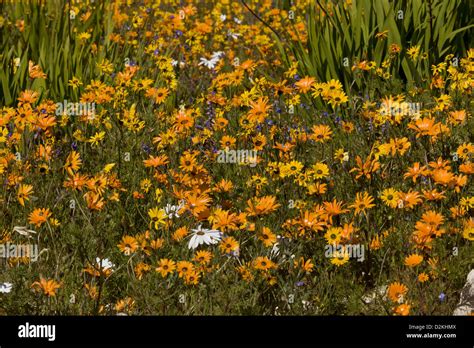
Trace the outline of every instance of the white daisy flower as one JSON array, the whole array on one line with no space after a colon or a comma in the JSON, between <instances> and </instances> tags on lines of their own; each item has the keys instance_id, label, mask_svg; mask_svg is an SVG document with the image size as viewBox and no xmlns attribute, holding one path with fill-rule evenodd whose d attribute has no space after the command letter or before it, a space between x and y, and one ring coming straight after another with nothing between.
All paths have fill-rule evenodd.
<instances>
[{"instance_id":1,"label":"white daisy flower","mask_svg":"<svg viewBox=\"0 0 474 348\"><path fill-rule=\"evenodd\" d=\"M203 57L200 58L200 63L197 65L203 65L207 67L209 69L214 69L219 60L219 59L212 58L209 60Z\"/></svg>"},{"instance_id":2,"label":"white daisy flower","mask_svg":"<svg viewBox=\"0 0 474 348\"><path fill-rule=\"evenodd\" d=\"M275 257L279 255L280 254L280 250L278 242L274 244L270 252L270 256L273 257Z\"/></svg>"},{"instance_id":3,"label":"white daisy flower","mask_svg":"<svg viewBox=\"0 0 474 348\"><path fill-rule=\"evenodd\" d=\"M180 205L175 205L167 204L165 208L164 207L165 212L168 216L169 219L175 218L173 217L179 218L180 216L178 213L182 208L184 206L184 202L182 201L178 204Z\"/></svg>"},{"instance_id":4,"label":"white daisy flower","mask_svg":"<svg viewBox=\"0 0 474 348\"><path fill-rule=\"evenodd\" d=\"M225 14L221 14L220 17L220 19L223 23L226 19L227 17Z\"/></svg>"},{"instance_id":5,"label":"white daisy flower","mask_svg":"<svg viewBox=\"0 0 474 348\"><path fill-rule=\"evenodd\" d=\"M219 230L203 229L200 224L197 229L192 229L193 234L191 236L188 246L189 249L196 249L199 245L204 244L208 245L212 244L216 244L221 240L222 234Z\"/></svg>"},{"instance_id":6,"label":"white daisy flower","mask_svg":"<svg viewBox=\"0 0 474 348\"><path fill-rule=\"evenodd\" d=\"M112 269L112 271L114 266L115 268L115 266L108 258L104 259L100 259L98 256L96 259L96 263L100 266L99 267L105 271L105 270Z\"/></svg>"},{"instance_id":7,"label":"white daisy flower","mask_svg":"<svg viewBox=\"0 0 474 348\"><path fill-rule=\"evenodd\" d=\"M227 35L231 37L235 40L237 40L241 34L232 32L230 29L229 29L227 33Z\"/></svg>"},{"instance_id":8,"label":"white daisy flower","mask_svg":"<svg viewBox=\"0 0 474 348\"><path fill-rule=\"evenodd\" d=\"M215 53L214 51L211 57L211 59L218 59L218 60L224 56L226 54L222 51L216 51Z\"/></svg>"},{"instance_id":9,"label":"white daisy flower","mask_svg":"<svg viewBox=\"0 0 474 348\"><path fill-rule=\"evenodd\" d=\"M0 283L0 293L10 293L12 289L12 283L6 282L2 283Z\"/></svg>"}]
</instances>

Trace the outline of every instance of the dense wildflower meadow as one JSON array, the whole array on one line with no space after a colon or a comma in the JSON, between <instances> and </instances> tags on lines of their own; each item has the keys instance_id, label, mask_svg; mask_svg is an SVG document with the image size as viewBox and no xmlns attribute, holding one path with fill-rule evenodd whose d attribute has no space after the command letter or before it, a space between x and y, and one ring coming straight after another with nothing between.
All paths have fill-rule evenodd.
<instances>
[{"instance_id":1,"label":"dense wildflower meadow","mask_svg":"<svg viewBox=\"0 0 474 348\"><path fill-rule=\"evenodd\" d=\"M0 5L0 260L0 314L121 315L452 315L467 274L474 266L474 146L473 89L474 85L473 4L469 1L401 1L375 0L317 1L223 0L47 1L3 1Z\"/></svg>"}]
</instances>

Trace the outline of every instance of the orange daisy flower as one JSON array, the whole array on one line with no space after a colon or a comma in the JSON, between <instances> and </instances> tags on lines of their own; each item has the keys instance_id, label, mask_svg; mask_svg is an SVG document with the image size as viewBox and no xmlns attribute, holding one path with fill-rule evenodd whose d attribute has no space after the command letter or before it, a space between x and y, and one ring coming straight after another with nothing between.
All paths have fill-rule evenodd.
<instances>
[{"instance_id":1,"label":"orange daisy flower","mask_svg":"<svg viewBox=\"0 0 474 348\"><path fill-rule=\"evenodd\" d=\"M253 263L253 267L258 270L267 271L270 269L275 268L276 268L276 264L267 257L262 257L260 256L255 259Z\"/></svg>"},{"instance_id":2,"label":"orange daisy flower","mask_svg":"<svg viewBox=\"0 0 474 348\"><path fill-rule=\"evenodd\" d=\"M423 256L416 254L412 254L405 258L404 263L406 266L410 267L414 267L420 264L423 260Z\"/></svg>"},{"instance_id":3,"label":"orange daisy flower","mask_svg":"<svg viewBox=\"0 0 474 348\"><path fill-rule=\"evenodd\" d=\"M407 293L408 289L406 286L398 282L394 282L396 283L391 283L388 288L388 297L394 302L399 302L403 300L403 296Z\"/></svg>"},{"instance_id":4,"label":"orange daisy flower","mask_svg":"<svg viewBox=\"0 0 474 348\"><path fill-rule=\"evenodd\" d=\"M49 280L46 279L41 277L39 281L34 282L31 286L33 288L37 291L43 291L45 295L52 297L56 296L57 288L58 290L61 286L61 285L55 281L51 279Z\"/></svg>"},{"instance_id":5,"label":"orange daisy flower","mask_svg":"<svg viewBox=\"0 0 474 348\"><path fill-rule=\"evenodd\" d=\"M268 104L268 98L264 97L260 97L256 102L251 101L250 103L251 109L248 113L248 116L251 122L262 123L263 123L264 120L267 113L270 109L270 107Z\"/></svg>"},{"instance_id":6,"label":"orange daisy flower","mask_svg":"<svg viewBox=\"0 0 474 348\"><path fill-rule=\"evenodd\" d=\"M411 306L407 304L402 304L394 308L394 314L403 316L407 316L409 315Z\"/></svg>"},{"instance_id":7,"label":"orange daisy flower","mask_svg":"<svg viewBox=\"0 0 474 348\"><path fill-rule=\"evenodd\" d=\"M29 216L29 222L37 227L40 227L43 223L47 221L47 220L52 214L48 208L36 208Z\"/></svg>"},{"instance_id":8,"label":"orange daisy flower","mask_svg":"<svg viewBox=\"0 0 474 348\"><path fill-rule=\"evenodd\" d=\"M27 202L29 199L29 197L27 197L33 193L33 186L31 185L25 185L23 184L19 186L17 194L17 198L19 202L23 207L25 203L25 199Z\"/></svg>"},{"instance_id":9,"label":"orange daisy flower","mask_svg":"<svg viewBox=\"0 0 474 348\"><path fill-rule=\"evenodd\" d=\"M173 272L176 268L176 263L173 261L169 259L164 258L159 261L159 265L158 266L155 270L156 270L156 272L160 273L163 278L167 276L168 274L173 273Z\"/></svg>"},{"instance_id":10,"label":"orange daisy flower","mask_svg":"<svg viewBox=\"0 0 474 348\"><path fill-rule=\"evenodd\" d=\"M143 162L145 165L145 167L151 167L155 168L159 166L165 165L165 164L169 163L168 156L166 155L157 156L155 157L150 155L148 160L143 160Z\"/></svg>"},{"instance_id":11,"label":"orange daisy flower","mask_svg":"<svg viewBox=\"0 0 474 348\"><path fill-rule=\"evenodd\" d=\"M276 235L267 227L263 227L261 232L258 237L263 243L266 247L268 247L274 245L275 242L276 244L277 239Z\"/></svg>"},{"instance_id":12,"label":"orange daisy flower","mask_svg":"<svg viewBox=\"0 0 474 348\"><path fill-rule=\"evenodd\" d=\"M82 164L82 161L79 154L75 151L72 151L68 156L65 163L64 168L70 176L74 176L74 172L79 170Z\"/></svg>"},{"instance_id":13,"label":"orange daisy flower","mask_svg":"<svg viewBox=\"0 0 474 348\"><path fill-rule=\"evenodd\" d=\"M309 91L315 82L315 79L312 77L304 77L295 83L295 85L298 89L300 92L305 93Z\"/></svg>"},{"instance_id":14,"label":"orange daisy flower","mask_svg":"<svg viewBox=\"0 0 474 348\"><path fill-rule=\"evenodd\" d=\"M366 192L362 192L364 193L357 193L356 196L355 203L348 207L356 209L355 210L355 214L357 214L364 213L366 210L371 208L375 206L375 204L373 204L374 199Z\"/></svg>"},{"instance_id":15,"label":"orange daisy flower","mask_svg":"<svg viewBox=\"0 0 474 348\"><path fill-rule=\"evenodd\" d=\"M311 130L312 134L310 135L310 139L314 140L314 141L323 143L326 141L331 139L331 136L332 132L330 127L326 125L314 125Z\"/></svg>"},{"instance_id":16,"label":"orange daisy flower","mask_svg":"<svg viewBox=\"0 0 474 348\"><path fill-rule=\"evenodd\" d=\"M250 199L247 201L248 207L245 211L249 212L249 216L255 216L268 214L276 210L281 205L276 202L276 196L265 196L260 198L256 198L254 202Z\"/></svg>"}]
</instances>

